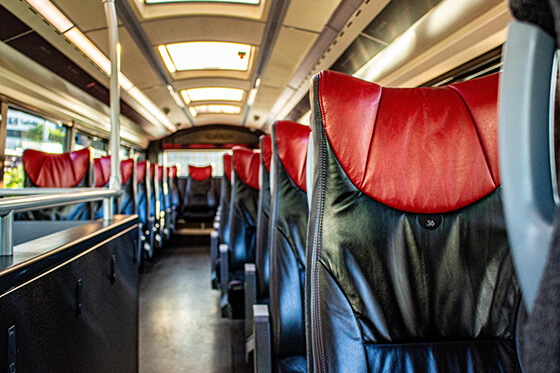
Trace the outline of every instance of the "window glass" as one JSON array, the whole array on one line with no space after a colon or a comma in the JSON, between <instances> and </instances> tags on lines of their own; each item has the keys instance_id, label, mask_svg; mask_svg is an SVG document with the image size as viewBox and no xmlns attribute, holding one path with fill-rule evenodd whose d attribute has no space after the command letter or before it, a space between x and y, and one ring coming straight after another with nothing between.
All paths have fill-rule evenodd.
<instances>
[{"instance_id":1,"label":"window glass","mask_svg":"<svg viewBox=\"0 0 560 373\"><path fill-rule=\"evenodd\" d=\"M94 158L99 158L108 155L108 141L103 139L98 138L81 132L76 133L75 141L74 150L80 150L84 148L89 147L93 148L93 154Z\"/></svg>"},{"instance_id":2,"label":"window glass","mask_svg":"<svg viewBox=\"0 0 560 373\"><path fill-rule=\"evenodd\" d=\"M223 155L226 150L221 150L217 151L166 151L165 154L168 167L176 164L179 166L178 175L187 177L188 173L188 165L203 166L212 165L213 173L213 177L219 177L223 175Z\"/></svg>"},{"instance_id":3,"label":"window glass","mask_svg":"<svg viewBox=\"0 0 560 373\"><path fill-rule=\"evenodd\" d=\"M66 126L52 122L41 117L15 109L9 108L7 118L6 159L4 167L4 188L14 188L23 187L23 166L21 157L25 149L34 149L51 153L61 153L65 151L64 147L67 130Z\"/></svg>"}]
</instances>

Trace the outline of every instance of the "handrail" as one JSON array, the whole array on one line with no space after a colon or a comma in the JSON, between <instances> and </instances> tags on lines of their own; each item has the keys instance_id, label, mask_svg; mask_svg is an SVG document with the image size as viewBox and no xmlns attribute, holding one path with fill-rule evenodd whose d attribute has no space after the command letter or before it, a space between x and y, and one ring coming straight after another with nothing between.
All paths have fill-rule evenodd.
<instances>
[{"instance_id":1,"label":"handrail","mask_svg":"<svg viewBox=\"0 0 560 373\"><path fill-rule=\"evenodd\" d=\"M110 189L102 188L89 187L71 188L47 188L28 187L24 188L10 188L0 189L0 197L6 197L29 196L37 195L60 194L65 194L88 191L107 191Z\"/></svg>"},{"instance_id":2,"label":"handrail","mask_svg":"<svg viewBox=\"0 0 560 373\"><path fill-rule=\"evenodd\" d=\"M112 219L112 215L108 215L109 211L108 206L112 205L113 198L121 196L121 190L95 188L25 188L21 189L1 190L1 194L6 195L13 195L19 193L19 196L0 199L0 256L13 256L13 238L12 234L14 213L66 205L70 204L90 202L100 200L104 200L103 209L105 219Z\"/></svg>"},{"instance_id":3,"label":"handrail","mask_svg":"<svg viewBox=\"0 0 560 373\"><path fill-rule=\"evenodd\" d=\"M0 216L13 212L17 213L20 212L66 205L76 203L82 203L89 202L111 198L119 197L122 192L110 189L83 188L89 191L75 191L68 193L63 192L68 189L59 189L57 194L48 193L54 191L55 188L47 188L51 190L44 194L40 195L21 194L22 196L0 199ZM34 188L37 189L44 189L42 188Z\"/></svg>"}]
</instances>

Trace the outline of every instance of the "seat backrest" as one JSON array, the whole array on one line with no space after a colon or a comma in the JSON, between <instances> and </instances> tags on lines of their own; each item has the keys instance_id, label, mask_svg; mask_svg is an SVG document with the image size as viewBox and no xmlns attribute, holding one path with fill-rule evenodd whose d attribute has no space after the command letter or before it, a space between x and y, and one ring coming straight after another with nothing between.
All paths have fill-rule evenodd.
<instances>
[{"instance_id":1,"label":"seat backrest","mask_svg":"<svg viewBox=\"0 0 560 373\"><path fill-rule=\"evenodd\" d=\"M120 207L117 213L124 214L132 214L136 213L136 187L133 182L132 177L134 170L134 159L126 159L121 161L120 169L121 173L121 190L122 194L120 198ZM95 187L104 187L108 186L111 173L111 156L105 156L103 157L94 159L94 171ZM96 214L96 218L102 217L102 203L98 203Z\"/></svg>"},{"instance_id":2,"label":"seat backrest","mask_svg":"<svg viewBox=\"0 0 560 373\"><path fill-rule=\"evenodd\" d=\"M307 314L310 326L308 343L312 346L308 360L316 371L389 371L394 372L443 371L463 372L496 371L519 371L516 343L516 319L521 297L507 240L502 208L497 149L497 97L499 76L495 75L439 88L389 89L336 72L324 71L314 77L312 87L314 154L314 185L309 222L307 278Z\"/></svg>"},{"instance_id":3,"label":"seat backrest","mask_svg":"<svg viewBox=\"0 0 560 373\"><path fill-rule=\"evenodd\" d=\"M193 165L189 165L189 174L187 181L185 196L185 203L186 211L193 214L212 215L212 208L215 208L216 203L215 202L212 173L212 166L197 167Z\"/></svg>"},{"instance_id":4,"label":"seat backrest","mask_svg":"<svg viewBox=\"0 0 560 373\"><path fill-rule=\"evenodd\" d=\"M272 150L270 136L264 135L260 137L260 147L261 151L260 158L260 167L259 182L260 188L258 206L255 263L257 270L257 299L263 299L268 298L269 292L269 227L270 205L271 194L270 187L270 173Z\"/></svg>"},{"instance_id":5,"label":"seat backrest","mask_svg":"<svg viewBox=\"0 0 560 373\"><path fill-rule=\"evenodd\" d=\"M136 163L136 173L137 195L137 213L139 218L143 225L143 227L147 227L148 220L150 215L150 206L149 202L151 198L151 191L149 179L149 172L150 164L147 160Z\"/></svg>"},{"instance_id":6,"label":"seat backrest","mask_svg":"<svg viewBox=\"0 0 560 373\"><path fill-rule=\"evenodd\" d=\"M158 178L158 173L157 171L158 165L154 163L150 163L149 166L148 180L150 185L150 216L155 217L158 221L160 213L162 207L160 201L162 191Z\"/></svg>"},{"instance_id":7,"label":"seat backrest","mask_svg":"<svg viewBox=\"0 0 560 373\"><path fill-rule=\"evenodd\" d=\"M231 200L231 194L232 162L232 157L231 153L224 153L223 158L223 167L224 173L222 177L221 186L220 202L221 210L221 216L219 230L219 243L229 244L229 216Z\"/></svg>"},{"instance_id":8,"label":"seat backrest","mask_svg":"<svg viewBox=\"0 0 560 373\"><path fill-rule=\"evenodd\" d=\"M259 153L243 147L234 147L232 155L232 184L231 199L229 217L230 222L229 231L230 259L230 271L242 271L245 263L254 262L255 254L258 195L259 189L258 180L260 161Z\"/></svg>"},{"instance_id":9,"label":"seat backrest","mask_svg":"<svg viewBox=\"0 0 560 373\"><path fill-rule=\"evenodd\" d=\"M27 148L23 153L24 181L24 187L57 188L91 187L94 185L93 174L93 159L89 147L81 150L59 154L47 153ZM73 205L63 206L18 214L16 218L22 220L85 220L93 218L93 209L90 202Z\"/></svg>"},{"instance_id":10,"label":"seat backrest","mask_svg":"<svg viewBox=\"0 0 560 373\"><path fill-rule=\"evenodd\" d=\"M306 242L308 211L306 184L306 166L307 150L310 127L289 121L279 121L273 124L272 133L272 161L270 234L270 311L272 323L272 339L273 355L277 358L293 356L305 356L304 303L304 285L306 258Z\"/></svg>"}]
</instances>

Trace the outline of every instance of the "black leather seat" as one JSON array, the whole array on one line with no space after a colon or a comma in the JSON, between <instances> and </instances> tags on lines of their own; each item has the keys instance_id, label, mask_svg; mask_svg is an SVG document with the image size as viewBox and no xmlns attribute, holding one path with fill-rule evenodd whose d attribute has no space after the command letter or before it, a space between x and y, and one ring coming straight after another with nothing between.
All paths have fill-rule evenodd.
<instances>
[{"instance_id":1,"label":"black leather seat","mask_svg":"<svg viewBox=\"0 0 560 373\"><path fill-rule=\"evenodd\" d=\"M201 220L213 219L217 209L216 194L214 180L212 177L212 165L200 167L189 165L189 174L187 180L185 195L185 218L190 219Z\"/></svg>"},{"instance_id":2,"label":"black leather seat","mask_svg":"<svg viewBox=\"0 0 560 373\"><path fill-rule=\"evenodd\" d=\"M119 201L115 201L115 206L119 206L119 208L115 209L115 213L124 214L136 214L136 198L134 184L133 186L134 181L132 177L134 169L134 159L126 159L121 161L120 167L121 171L121 190L122 194ZM95 187L108 187L111 171L111 156L106 156L104 157L94 159L94 173ZM98 202L96 208L96 218L99 218L103 217L103 202Z\"/></svg>"},{"instance_id":3,"label":"black leather seat","mask_svg":"<svg viewBox=\"0 0 560 373\"><path fill-rule=\"evenodd\" d=\"M256 281L257 289L257 302L268 304L269 290L269 228L270 206L271 195L270 184L270 172L272 157L272 152L271 137L264 135L260 137L260 147L261 151L260 164L260 188L258 204L255 262L257 273Z\"/></svg>"},{"instance_id":4,"label":"black leather seat","mask_svg":"<svg viewBox=\"0 0 560 373\"><path fill-rule=\"evenodd\" d=\"M178 170L178 166L167 167L168 183L169 187L168 198L168 205L171 209L170 222L170 228L172 233L176 231L177 216L179 209L179 193L178 176L177 178Z\"/></svg>"},{"instance_id":5,"label":"black leather seat","mask_svg":"<svg viewBox=\"0 0 560 373\"><path fill-rule=\"evenodd\" d=\"M229 275L227 291L232 318L242 318L244 314L244 263L254 263L255 255L257 214L259 186L258 179L260 162L258 153L243 147L234 147L232 157L232 183L231 200L229 216Z\"/></svg>"},{"instance_id":6,"label":"black leather seat","mask_svg":"<svg viewBox=\"0 0 560 373\"><path fill-rule=\"evenodd\" d=\"M312 84L313 105L316 114L312 123L314 146L314 184L309 221L306 310L309 322L309 362L314 371L346 372L520 372L516 347L516 320L521 297L507 240L502 209L497 149L497 97L499 76L495 75L439 88L389 89L336 72L324 71L314 77Z\"/></svg>"},{"instance_id":7,"label":"black leather seat","mask_svg":"<svg viewBox=\"0 0 560 373\"><path fill-rule=\"evenodd\" d=\"M93 187L94 183L93 176L93 160L91 151L87 148L78 151L59 154L52 154L30 149L25 150L22 157L24 172L24 187L55 188ZM17 214L15 218L19 220L86 220L94 218L94 210L93 203L81 203L77 204L26 212Z\"/></svg>"},{"instance_id":8,"label":"black leather seat","mask_svg":"<svg viewBox=\"0 0 560 373\"><path fill-rule=\"evenodd\" d=\"M304 317L304 287L308 209L306 190L306 163L308 143L310 130L308 126L288 121L277 121L272 127L272 185L270 229L270 309L272 344L272 363L276 372L306 372L306 355Z\"/></svg>"},{"instance_id":9,"label":"black leather seat","mask_svg":"<svg viewBox=\"0 0 560 373\"><path fill-rule=\"evenodd\" d=\"M136 164L137 212L141 224L141 228L144 253L147 257L153 257L154 242L153 219L153 212L151 212L150 205L152 190L150 180L150 165L149 161L143 161Z\"/></svg>"},{"instance_id":10,"label":"black leather seat","mask_svg":"<svg viewBox=\"0 0 560 373\"><path fill-rule=\"evenodd\" d=\"M220 261L220 254L218 248L220 244L224 244L229 245L229 215L231 200L231 182L232 160L231 153L224 153L223 158L223 173L220 185L221 190L219 200L220 218L218 230L218 237L216 245L214 249L213 263L211 266L211 280L213 288L218 289L221 282L220 276L221 272Z\"/></svg>"},{"instance_id":11,"label":"black leather seat","mask_svg":"<svg viewBox=\"0 0 560 373\"><path fill-rule=\"evenodd\" d=\"M162 203L163 199L163 185L161 181L163 174L159 172L159 166L153 162L149 166L149 173L148 177L150 193L150 225L152 229L154 237L150 259L152 257L156 248L161 248L163 244L163 229L162 222L163 224L162 214L164 206Z\"/></svg>"}]
</instances>

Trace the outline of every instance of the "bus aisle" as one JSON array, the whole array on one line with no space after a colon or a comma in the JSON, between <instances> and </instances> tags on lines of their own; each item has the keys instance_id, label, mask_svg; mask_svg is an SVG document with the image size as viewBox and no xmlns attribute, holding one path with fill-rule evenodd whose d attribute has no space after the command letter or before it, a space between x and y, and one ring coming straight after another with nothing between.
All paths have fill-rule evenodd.
<instances>
[{"instance_id":1,"label":"bus aisle","mask_svg":"<svg viewBox=\"0 0 560 373\"><path fill-rule=\"evenodd\" d=\"M192 236L175 236L154 260L146 263L146 267L140 283L139 316L139 364L141 373L176 372L187 372L191 373L206 372L210 373L233 372L239 373L252 371L252 367L244 364L243 337L243 321L221 318L219 303L219 292L210 288L210 252L208 244L187 246L185 242L200 241L200 237Z\"/></svg>"}]
</instances>

